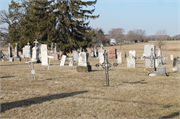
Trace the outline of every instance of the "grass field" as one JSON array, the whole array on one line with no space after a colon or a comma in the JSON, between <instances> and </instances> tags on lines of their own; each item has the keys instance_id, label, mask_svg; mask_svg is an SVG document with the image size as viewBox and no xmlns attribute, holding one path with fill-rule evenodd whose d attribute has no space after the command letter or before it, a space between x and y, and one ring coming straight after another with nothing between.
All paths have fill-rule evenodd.
<instances>
[{"instance_id":1,"label":"grass field","mask_svg":"<svg viewBox=\"0 0 180 119\"><path fill-rule=\"evenodd\" d=\"M41 64L35 64L36 77L36 81L32 80L30 76L30 67L23 62L30 59L24 59L20 62L16 60L13 62L6 61L4 62L0 61L1 83L0 97L1 101L1 118L180 118L179 113L179 72L177 71L172 71L172 60L167 60L165 65L166 67L166 71L169 76L162 76L150 77L146 75L150 72L148 71L144 71L145 63L138 58L142 56L144 49L144 44L154 44L154 42L147 43L140 43L125 45L123 45L120 51L119 46L112 46L123 53L123 63L118 65L117 67L111 67L109 70L110 87L106 87L105 74L104 70L101 68L96 68L94 65L100 61L95 58L88 58L92 67L92 71L83 73L76 72L77 61L72 67L68 67L68 60L66 61L65 66L60 66L60 61L51 61L50 71L47 71L47 66L41 66ZM175 57L179 56L180 42L176 41L168 41L165 48L161 49L164 57L164 51L167 51L168 59L171 53ZM128 53L129 50L136 50L137 59L136 60L136 68L127 68L127 63L124 57L124 52ZM109 59L110 64L118 61L115 59ZM103 47L108 51L110 47ZM2 52L7 52L5 48Z\"/></svg>"}]
</instances>

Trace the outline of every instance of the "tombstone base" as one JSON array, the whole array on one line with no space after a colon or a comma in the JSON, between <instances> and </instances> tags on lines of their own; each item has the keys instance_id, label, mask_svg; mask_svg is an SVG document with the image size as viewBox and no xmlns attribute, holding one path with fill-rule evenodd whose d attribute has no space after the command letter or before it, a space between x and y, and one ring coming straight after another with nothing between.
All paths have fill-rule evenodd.
<instances>
[{"instance_id":1,"label":"tombstone base","mask_svg":"<svg viewBox=\"0 0 180 119\"><path fill-rule=\"evenodd\" d=\"M146 71L150 71L152 69L150 68L145 68ZM153 67L152 70L156 71L155 67L154 69Z\"/></svg>"},{"instance_id":2,"label":"tombstone base","mask_svg":"<svg viewBox=\"0 0 180 119\"><path fill-rule=\"evenodd\" d=\"M77 72L90 72L91 70L91 65L87 65L89 66L77 66L76 69Z\"/></svg>"},{"instance_id":3,"label":"tombstone base","mask_svg":"<svg viewBox=\"0 0 180 119\"><path fill-rule=\"evenodd\" d=\"M153 73L149 73L151 74L148 74L148 76L155 76L157 75Z\"/></svg>"}]
</instances>

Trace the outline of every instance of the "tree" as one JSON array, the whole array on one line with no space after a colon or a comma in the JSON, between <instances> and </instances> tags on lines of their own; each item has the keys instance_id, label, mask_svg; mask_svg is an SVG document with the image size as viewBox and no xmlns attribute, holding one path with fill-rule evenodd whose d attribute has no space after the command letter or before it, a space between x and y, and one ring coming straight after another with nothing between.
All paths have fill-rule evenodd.
<instances>
[{"instance_id":1,"label":"tree","mask_svg":"<svg viewBox=\"0 0 180 119\"><path fill-rule=\"evenodd\" d=\"M96 4L97 0L93 1L85 2L80 1L82 0L56 0L54 3L55 10L55 15L57 19L57 23L56 38L56 42L59 42L59 46L65 55L67 51L68 52L72 52L73 49L77 49L81 47L82 47L85 51L86 47L90 47L93 44L91 39L94 34L91 32L91 28L87 25L89 25L89 22L85 22L90 18L94 19L99 17L99 15L96 16L92 15L95 9L89 10L82 9L85 7L90 6Z\"/></svg>"},{"instance_id":2,"label":"tree","mask_svg":"<svg viewBox=\"0 0 180 119\"><path fill-rule=\"evenodd\" d=\"M116 39L116 42L119 43L120 47L121 50L122 43L124 40L124 36L123 32L124 34L124 29L122 28L112 28L109 32L108 30L109 36L110 37Z\"/></svg>"},{"instance_id":3,"label":"tree","mask_svg":"<svg viewBox=\"0 0 180 119\"><path fill-rule=\"evenodd\" d=\"M92 30L94 33L95 34L92 40L94 42L95 42L96 45L104 44L105 45L108 41L108 40L104 34L104 32L102 28L95 28L97 29L92 29Z\"/></svg>"},{"instance_id":4,"label":"tree","mask_svg":"<svg viewBox=\"0 0 180 119\"><path fill-rule=\"evenodd\" d=\"M165 30L160 30L156 31L156 43L155 43L158 47L159 48L161 49L164 45L165 47L165 42L163 41L167 40L167 36L166 35L167 31Z\"/></svg>"},{"instance_id":5,"label":"tree","mask_svg":"<svg viewBox=\"0 0 180 119\"><path fill-rule=\"evenodd\" d=\"M145 30L139 29L133 29L135 30L130 30L127 35L128 40L132 42L136 41L134 40L140 41L144 41L145 39L145 34L146 36Z\"/></svg>"}]
</instances>

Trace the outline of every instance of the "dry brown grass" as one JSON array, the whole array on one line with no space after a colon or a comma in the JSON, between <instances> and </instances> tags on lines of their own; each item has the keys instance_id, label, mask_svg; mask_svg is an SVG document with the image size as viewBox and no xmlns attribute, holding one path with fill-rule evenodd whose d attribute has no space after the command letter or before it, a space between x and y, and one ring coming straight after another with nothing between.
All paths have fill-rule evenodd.
<instances>
[{"instance_id":1,"label":"dry brown grass","mask_svg":"<svg viewBox=\"0 0 180 119\"><path fill-rule=\"evenodd\" d=\"M50 71L47 71L47 66L41 66L41 64L36 64L35 67L37 80L33 81L30 76L30 67L24 63L28 59L23 59L20 63L16 60L13 62L6 61L4 62L0 62L1 76L1 96L0 94L2 110L1 109L1 118L179 118L179 72L172 72L172 61L168 60L165 65L166 66L166 70L169 76L161 76L151 77L147 76L148 71L144 71L145 64L139 59L135 60L137 64L135 69L127 68L126 61L123 57L123 64L120 64L116 67L112 67L109 69L110 83L110 87L105 87L105 79L104 70L101 68L97 68L94 66L99 60L95 58L90 58L89 60L92 67L92 72L84 73L80 73L75 71L77 63L75 63L73 67L69 67L67 61L65 67L60 67L58 61L51 61ZM140 44L123 45L124 50L119 50L117 52L126 50L135 49L138 57L142 56L143 50L145 44L153 44L151 43L138 43ZM179 46L179 42L168 42L167 50L168 56L172 53L175 57L179 55ZM116 59L109 59L110 63L116 62ZM105 47L108 52L109 47ZM171 50L175 48L175 52ZM115 48L119 48L117 45Z\"/></svg>"}]
</instances>

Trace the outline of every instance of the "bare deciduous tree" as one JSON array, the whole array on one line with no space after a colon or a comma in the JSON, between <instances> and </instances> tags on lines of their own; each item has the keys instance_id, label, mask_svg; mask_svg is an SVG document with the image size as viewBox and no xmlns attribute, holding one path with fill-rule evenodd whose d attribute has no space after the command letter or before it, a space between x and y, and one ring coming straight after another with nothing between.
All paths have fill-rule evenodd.
<instances>
[{"instance_id":1,"label":"bare deciduous tree","mask_svg":"<svg viewBox=\"0 0 180 119\"><path fill-rule=\"evenodd\" d=\"M139 41L144 41L145 39L146 31L141 29L136 29L134 30L130 30L127 35L128 40L132 42L136 40Z\"/></svg>"},{"instance_id":2,"label":"bare deciduous tree","mask_svg":"<svg viewBox=\"0 0 180 119\"><path fill-rule=\"evenodd\" d=\"M158 47L159 48L161 49L164 45L165 47L165 42L163 41L167 40L167 37L166 32L167 34L166 30L159 30L157 31L156 32L156 36L155 34L156 38L156 43L155 43Z\"/></svg>"},{"instance_id":3,"label":"bare deciduous tree","mask_svg":"<svg viewBox=\"0 0 180 119\"><path fill-rule=\"evenodd\" d=\"M113 28L109 31L108 31L110 39L111 38L117 39L116 40L116 42L119 43L120 47L121 50L122 43L124 40L124 36L123 32L124 34L124 29L122 28Z\"/></svg>"}]
</instances>

